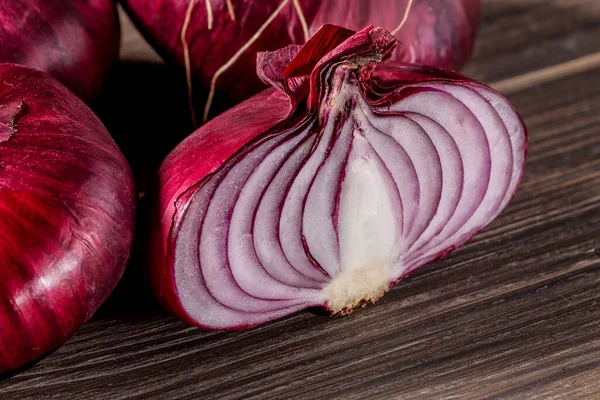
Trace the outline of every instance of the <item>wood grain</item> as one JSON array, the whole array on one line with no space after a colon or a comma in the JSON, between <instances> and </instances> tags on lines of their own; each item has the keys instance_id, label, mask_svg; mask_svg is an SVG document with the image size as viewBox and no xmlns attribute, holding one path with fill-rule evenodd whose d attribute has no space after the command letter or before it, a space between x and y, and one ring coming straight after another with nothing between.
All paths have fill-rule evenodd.
<instances>
[{"instance_id":1,"label":"wood grain","mask_svg":"<svg viewBox=\"0 0 600 400\"><path fill-rule=\"evenodd\" d=\"M466 72L504 91L523 116L530 133L529 161L523 183L507 210L473 240L443 260L425 268L396 287L378 303L346 317L332 319L315 309L244 332L205 332L189 326L166 313L154 302L143 282L140 263L133 262L119 288L97 315L57 351L0 383L0 399L264 399L268 398L353 399L421 399L444 398L479 399L600 399L600 63L600 3L596 0L484 0L482 27L475 55ZM130 63L127 74L173 78L159 92L142 91L146 104L164 105L169 112L155 114L156 135L182 116L171 105L174 96L185 95L184 79L158 64ZM157 63L158 59L128 24L124 29L124 59ZM135 128L135 121L124 121L125 126ZM129 85L126 73L120 82ZM161 158L157 149L155 163Z\"/></svg>"}]
</instances>

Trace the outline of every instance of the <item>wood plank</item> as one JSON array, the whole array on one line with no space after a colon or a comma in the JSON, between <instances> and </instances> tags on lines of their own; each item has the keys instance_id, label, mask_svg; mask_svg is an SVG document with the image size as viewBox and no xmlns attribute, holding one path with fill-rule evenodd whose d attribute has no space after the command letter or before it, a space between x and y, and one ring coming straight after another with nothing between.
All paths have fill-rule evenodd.
<instances>
[{"instance_id":1,"label":"wood plank","mask_svg":"<svg viewBox=\"0 0 600 400\"><path fill-rule=\"evenodd\" d=\"M482 19L474 53L472 59L463 72L480 81L488 83L494 82L579 58L585 55L600 52L600 2L596 0L483 0L482 5Z\"/></svg>"},{"instance_id":2,"label":"wood plank","mask_svg":"<svg viewBox=\"0 0 600 400\"><path fill-rule=\"evenodd\" d=\"M143 283L140 264L133 263L120 286L98 314L63 346L34 366L0 383L0 399L136 399L253 399L276 398L354 399L373 398L499 398L532 399L600 398L600 112L600 69L597 58L600 51L600 3L596 0L490 0L485 2L481 33L474 59L467 71L504 91L523 116L530 133L529 161L523 183L507 210L483 232L445 259L430 265L401 283L376 304L336 320L314 309L244 332L205 332L189 326L161 310ZM142 70L166 80L154 98L150 90L141 93L147 104L171 103L182 91L169 91L178 77L159 63L155 55L126 24L124 30L125 60L146 59ZM159 133L178 115L172 103L163 116L157 114L156 131L146 125L140 134ZM120 78L123 85L140 71L130 62L131 71ZM136 127L134 120L125 123L128 130Z\"/></svg>"},{"instance_id":3,"label":"wood plank","mask_svg":"<svg viewBox=\"0 0 600 400\"><path fill-rule=\"evenodd\" d=\"M490 86L506 95L519 90L536 86L556 79L563 76L567 76L576 73L600 67L600 52L591 54L556 65L551 66L519 75L499 81L492 82Z\"/></svg>"}]
</instances>

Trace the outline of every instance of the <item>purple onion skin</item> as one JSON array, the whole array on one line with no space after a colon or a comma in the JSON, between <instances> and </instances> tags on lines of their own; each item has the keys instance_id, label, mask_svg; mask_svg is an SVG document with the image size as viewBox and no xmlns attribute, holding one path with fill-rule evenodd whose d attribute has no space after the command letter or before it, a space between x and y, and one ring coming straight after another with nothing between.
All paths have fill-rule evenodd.
<instances>
[{"instance_id":1,"label":"purple onion skin","mask_svg":"<svg viewBox=\"0 0 600 400\"><path fill-rule=\"evenodd\" d=\"M479 23L479 0L414 0L408 19L395 37L402 43L392 56L392 60L458 70L464 66L471 54ZM204 87L208 88L215 72L222 66L250 39L277 8L283 0L232 0L237 20L231 20L224 0L211 0L214 22L213 28L209 31L206 7L204 1L196 1L187 32L193 74ZM236 103L264 90L265 85L255 76L257 52L275 50L291 44L303 44L305 40L300 20L291 1L250 48L219 78L216 89ZM300 0L311 36L325 23L343 26L349 29L357 30L371 24L392 31L403 18L409 0ZM167 61L184 66L183 46L180 37L189 0L121 0L124 6L137 26L148 40Z\"/></svg>"},{"instance_id":2,"label":"purple onion skin","mask_svg":"<svg viewBox=\"0 0 600 400\"><path fill-rule=\"evenodd\" d=\"M0 372L13 369L35 359L66 341L78 327L88 320L115 287L122 274L131 248L134 225L134 188L132 175L127 163L105 128L87 106L62 85L45 73L14 64L0 64L0 228L3 238L0 251Z\"/></svg>"},{"instance_id":3,"label":"purple onion skin","mask_svg":"<svg viewBox=\"0 0 600 400\"><path fill-rule=\"evenodd\" d=\"M62 0L7 0L0 2L0 62L22 64L48 73L65 85L80 98L87 102L91 101L99 92L108 75L111 66L119 59L120 29L115 1L111 0L66 1Z\"/></svg>"},{"instance_id":4,"label":"purple onion skin","mask_svg":"<svg viewBox=\"0 0 600 400\"><path fill-rule=\"evenodd\" d=\"M202 328L224 330L249 328L311 306L320 306L332 312L346 312L365 301L374 301L390 287L426 263L439 259L468 240L497 216L512 198L524 171L527 146L526 129L511 104L493 89L453 72L425 66L411 65L386 60L397 42L381 28L368 27L358 33L330 25L323 27L304 47L291 45L281 50L259 54L257 75L274 87L243 102L212 120L188 137L166 158L159 171L159 189L156 194L151 234L149 274L154 293L164 306L188 322ZM336 306L323 294L338 275L326 271L332 267L318 261L319 242L311 238L322 219L302 219L299 227L283 222L282 211L292 196L292 184L298 180L312 183L301 201L303 214L312 207L326 207L326 201L307 206L313 188L318 188L317 178L299 178L322 142L329 146L317 172L336 155L336 147L345 141L344 126L352 123L355 135L350 148L364 146L365 139L373 149L364 157L374 160L379 157L392 174L406 170L401 162L392 160L402 152L412 152L414 165L425 183L415 202L406 188L413 183L402 180L402 212L402 240L392 249L406 247L401 256L397 273L384 282L385 288L375 296L355 299L345 307ZM279 247L291 240L283 228L300 229L303 236L296 249L305 253L315 269L311 287L287 284L291 291L300 289L299 304L289 304L290 297L269 297L242 287L243 274L235 276L232 265L239 262L235 255L243 242L217 239L223 229L218 221L226 221L228 234L238 235L233 222L236 217L227 202L234 198L234 207L257 197L260 206L275 178L269 178L266 186L248 185L250 178L235 178L250 172L237 165L247 160L257 159L257 149L281 139L266 156L297 138L304 140L311 150L298 169L289 169L292 178L280 203L276 203ZM256 235L265 227L256 225L259 211L255 208L252 214L253 231L232 238L255 237L254 249L247 252L248 267L258 252ZM420 153L424 146L436 146L439 168L419 160L433 155ZM216 268L206 266L201 260L214 264L213 251L225 248L225 261ZM321 214L332 221L339 241L340 230L335 221L341 203ZM336 184L329 186L339 202L347 172L342 172ZM263 274L252 282L258 290L270 285L274 274L270 278ZM437 170L442 171L449 184L435 183ZM241 200L241 192L247 185L257 191ZM267 164L265 155L250 170L255 172ZM229 294L249 300L231 304ZM288 163L291 155L274 157L277 162ZM254 307L269 307L274 304L272 311L255 311ZM333 139L325 139L325 133L333 126ZM437 205L427 193L438 191ZM189 227L199 223L202 229L196 232ZM216 190L221 190L219 203L215 203ZM347 154L344 168L348 168L350 153ZM314 280L315 274L321 274L323 281ZM196 298L190 287L201 292ZM368 117L354 116L354 110ZM234 179L245 179L240 186ZM409 132L406 127L420 125Z\"/></svg>"}]
</instances>

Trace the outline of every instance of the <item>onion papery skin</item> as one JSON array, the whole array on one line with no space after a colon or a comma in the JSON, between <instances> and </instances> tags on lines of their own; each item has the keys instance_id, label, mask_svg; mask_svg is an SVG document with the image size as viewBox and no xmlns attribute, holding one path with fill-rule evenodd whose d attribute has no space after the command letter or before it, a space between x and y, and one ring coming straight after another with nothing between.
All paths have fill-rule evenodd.
<instances>
[{"instance_id":1,"label":"onion papery skin","mask_svg":"<svg viewBox=\"0 0 600 400\"><path fill-rule=\"evenodd\" d=\"M0 248L0 372L11 370L37 358L66 341L78 327L88 320L115 287L122 274L131 249L134 226L135 193L130 168L106 129L86 105L61 84L45 73L18 65L0 63L0 226L2 240Z\"/></svg>"},{"instance_id":2,"label":"onion papery skin","mask_svg":"<svg viewBox=\"0 0 600 400\"><path fill-rule=\"evenodd\" d=\"M116 5L113 0L66 1L62 0L7 0L0 2L0 63L15 63L25 65L48 73L65 85L84 101L89 102L98 94L110 71L111 66L119 59L120 29Z\"/></svg>"},{"instance_id":3,"label":"onion papery skin","mask_svg":"<svg viewBox=\"0 0 600 400\"><path fill-rule=\"evenodd\" d=\"M405 23L396 35L401 44L391 56L392 60L427 65L449 69L460 70L470 57L479 24L480 12L480 0L414 0ZM201 85L208 89L215 73L243 46L248 42L283 0L232 0L236 21L231 20L225 0L210 0L214 26L209 30L208 12L204 1L196 0L185 36L189 44L191 68L194 76ZM275 50L291 44L304 44L305 38L300 18L291 0L254 43L216 82L216 89L228 99L236 103L253 95L264 89L264 84L255 76L257 52ZM370 24L392 30L401 22L408 5L408 0L299 0L311 36L324 24L333 24L356 30L361 29ZM163 58L169 62L184 66L184 48L180 38L189 0L121 0L136 25Z\"/></svg>"},{"instance_id":4,"label":"onion papery skin","mask_svg":"<svg viewBox=\"0 0 600 400\"><path fill-rule=\"evenodd\" d=\"M259 54L258 76L274 86L215 118L184 140L161 165L151 235L150 276L155 295L166 307L191 324L208 329L240 329L254 326L315 305L341 315L381 297L390 287L419 268L457 248L493 220L505 208L518 187L525 166L527 142L525 125L510 103L493 89L453 72L383 60L393 52L397 42L385 29L369 27L357 32L326 24L302 47L293 45L278 51Z\"/></svg>"}]
</instances>

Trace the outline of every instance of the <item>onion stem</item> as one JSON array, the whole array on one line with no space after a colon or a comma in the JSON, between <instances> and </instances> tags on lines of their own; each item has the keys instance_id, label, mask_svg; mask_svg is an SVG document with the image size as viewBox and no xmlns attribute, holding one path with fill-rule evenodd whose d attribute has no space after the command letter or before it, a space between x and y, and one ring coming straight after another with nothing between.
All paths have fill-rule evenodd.
<instances>
[{"instance_id":1,"label":"onion stem","mask_svg":"<svg viewBox=\"0 0 600 400\"><path fill-rule=\"evenodd\" d=\"M188 92L188 105L192 121L193 127L196 128L198 127L196 117L194 110L193 103L193 95L192 88L191 71L189 51L189 47L186 39L186 35L194 5L194 0L190 0L187 8L185 17L181 33L181 40L183 48L184 56L184 60L186 75L186 80ZM207 0L208 3L211 0ZM212 12L210 15L212 16Z\"/></svg>"},{"instance_id":2,"label":"onion stem","mask_svg":"<svg viewBox=\"0 0 600 400\"><path fill-rule=\"evenodd\" d=\"M213 16L212 5L210 0L205 0L207 15L208 30L212 30L213 26Z\"/></svg>"},{"instance_id":3,"label":"onion stem","mask_svg":"<svg viewBox=\"0 0 600 400\"><path fill-rule=\"evenodd\" d=\"M304 15L300 5L299 0L293 0L294 6L298 15L303 31L304 38L304 42L308 41L310 37L309 29Z\"/></svg>"},{"instance_id":4,"label":"onion stem","mask_svg":"<svg viewBox=\"0 0 600 400\"><path fill-rule=\"evenodd\" d=\"M291 0L283 0L279 6L269 17L245 45L240 48L229 60L216 71L212 78L209 93L204 112L203 121L206 122L208 117L215 92L216 82L220 76L234 64L240 57L260 36L288 3Z\"/></svg>"},{"instance_id":5,"label":"onion stem","mask_svg":"<svg viewBox=\"0 0 600 400\"><path fill-rule=\"evenodd\" d=\"M412 9L413 0L408 0L408 3L405 12L401 21L397 27L390 33L395 36L400 30L406 22L410 13L411 7Z\"/></svg>"},{"instance_id":6,"label":"onion stem","mask_svg":"<svg viewBox=\"0 0 600 400\"><path fill-rule=\"evenodd\" d=\"M233 7L232 0L226 0L227 7L230 17L231 20L234 21L236 20L235 12Z\"/></svg>"},{"instance_id":7,"label":"onion stem","mask_svg":"<svg viewBox=\"0 0 600 400\"><path fill-rule=\"evenodd\" d=\"M194 129L198 127L195 113L193 105L193 93L191 75L191 66L189 52L189 46L185 38L191 17L192 9L193 11L194 0L190 0L186 13L182 28L181 37L184 53L184 60L188 93L188 105ZM214 20L211 1L209 0L205 0L206 10L207 10L208 30L212 30ZM227 9L231 20L235 21L236 17L232 2L232 0L226 0Z\"/></svg>"}]
</instances>

